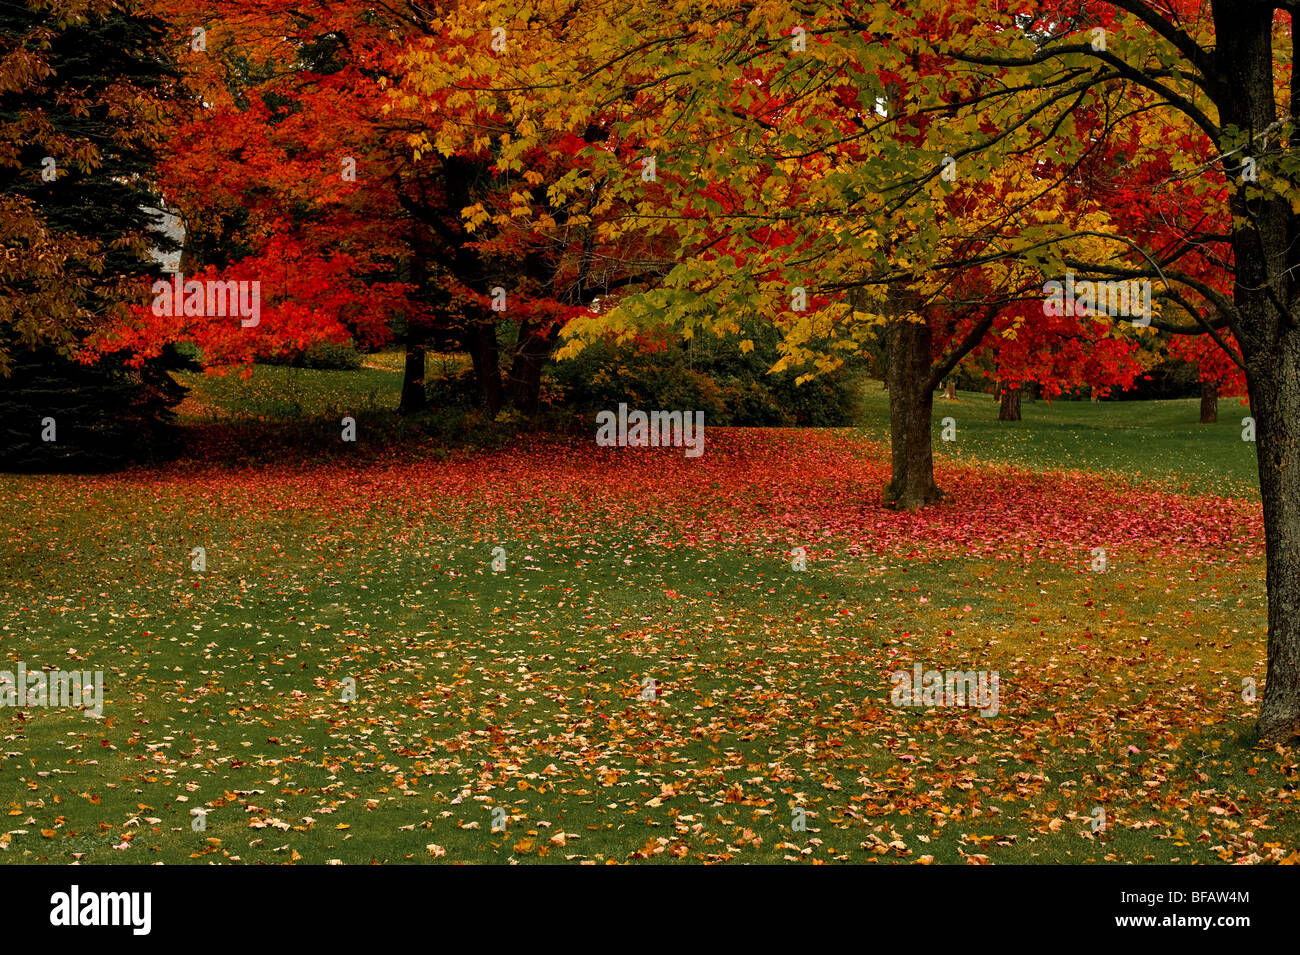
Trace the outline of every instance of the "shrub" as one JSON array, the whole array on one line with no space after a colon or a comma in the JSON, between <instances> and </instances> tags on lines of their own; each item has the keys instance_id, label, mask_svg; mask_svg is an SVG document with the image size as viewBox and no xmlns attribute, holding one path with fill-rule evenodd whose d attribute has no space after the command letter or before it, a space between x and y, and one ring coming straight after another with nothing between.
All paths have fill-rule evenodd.
<instances>
[{"instance_id":1,"label":"shrub","mask_svg":"<svg viewBox=\"0 0 1300 955\"><path fill-rule=\"evenodd\" d=\"M108 471L128 464L163 459L178 449L174 409L187 391L170 376L169 370L196 367L170 347L158 357L136 368L127 364L123 355L109 355L92 364L83 364L46 349L16 352L10 376L0 378L0 470L19 472L79 472ZM54 440L44 441L46 419L52 420Z\"/></svg>"},{"instance_id":2,"label":"shrub","mask_svg":"<svg viewBox=\"0 0 1300 955\"><path fill-rule=\"evenodd\" d=\"M544 376L565 407L584 413L616 408L621 401L635 408L704 410L707 423L722 426L841 426L854 422L857 412L852 383L859 369L850 365L798 386L794 370L773 374L767 371L777 361L776 330L768 329L769 335L757 330L751 339L756 345L749 353L740 352L739 339L697 335L692 341L655 350L603 342L593 343L572 359L550 365Z\"/></svg>"}]
</instances>

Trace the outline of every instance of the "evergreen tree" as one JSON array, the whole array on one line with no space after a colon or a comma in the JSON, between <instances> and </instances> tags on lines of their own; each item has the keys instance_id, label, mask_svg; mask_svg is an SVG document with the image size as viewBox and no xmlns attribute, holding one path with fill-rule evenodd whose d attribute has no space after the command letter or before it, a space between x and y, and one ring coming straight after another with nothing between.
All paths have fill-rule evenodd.
<instances>
[{"instance_id":1,"label":"evergreen tree","mask_svg":"<svg viewBox=\"0 0 1300 955\"><path fill-rule=\"evenodd\" d=\"M153 254L174 251L176 242L159 231L163 217L152 177L175 77L166 60L164 23L121 0L57 0L52 4L0 3L0 468L15 470L105 469L166 447L173 407L184 393L166 372L181 365L174 350L135 368L116 355L86 365L76 360L78 345L103 324L122 315L130 303L142 301L148 278L161 274Z\"/></svg>"}]
</instances>

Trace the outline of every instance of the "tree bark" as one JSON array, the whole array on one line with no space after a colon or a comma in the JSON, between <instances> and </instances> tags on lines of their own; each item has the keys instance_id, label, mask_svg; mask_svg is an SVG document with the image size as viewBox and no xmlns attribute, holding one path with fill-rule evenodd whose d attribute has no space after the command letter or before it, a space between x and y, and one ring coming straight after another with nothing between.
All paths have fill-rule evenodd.
<instances>
[{"instance_id":1,"label":"tree bark","mask_svg":"<svg viewBox=\"0 0 1300 955\"><path fill-rule=\"evenodd\" d=\"M933 473L932 428L933 383L931 377L931 332L926 321L911 321L901 318L891 322L888 332L890 348L886 379L890 400L892 479L884 494L886 506L902 510L915 510L942 499L944 495L935 483Z\"/></svg>"},{"instance_id":2,"label":"tree bark","mask_svg":"<svg viewBox=\"0 0 1300 955\"><path fill-rule=\"evenodd\" d=\"M544 325L524 321L520 328L519 339L509 375L509 396L512 406L527 415L534 416L539 411L541 377L543 369L558 339L559 327L555 322Z\"/></svg>"},{"instance_id":3,"label":"tree bark","mask_svg":"<svg viewBox=\"0 0 1300 955\"><path fill-rule=\"evenodd\" d=\"M1218 384L1210 382L1201 382L1200 424L1217 423L1218 419Z\"/></svg>"},{"instance_id":4,"label":"tree bark","mask_svg":"<svg viewBox=\"0 0 1300 955\"><path fill-rule=\"evenodd\" d=\"M998 421L1021 421L1021 387L1017 386L1004 386L1001 391Z\"/></svg>"},{"instance_id":5,"label":"tree bark","mask_svg":"<svg viewBox=\"0 0 1300 955\"><path fill-rule=\"evenodd\" d=\"M1231 241L1235 263L1233 301L1239 314L1236 336L1244 362L1256 432L1256 449L1263 509L1267 568L1268 622L1267 676L1256 728L1264 742L1290 742L1300 735L1300 334L1295 315L1280 311L1295 300L1295 271L1300 265L1300 219L1288 198L1275 192L1253 195L1237 184L1236 168L1240 159L1225 160L1225 171L1230 183ZM1260 133L1277 119L1273 57L1273 7L1212 0L1216 41L1211 53L1216 77L1215 100L1221 125ZM1292 75L1291 100L1300 92L1300 77ZM1290 148L1298 145L1294 131Z\"/></svg>"},{"instance_id":6,"label":"tree bark","mask_svg":"<svg viewBox=\"0 0 1300 955\"><path fill-rule=\"evenodd\" d=\"M1258 718L1258 731L1263 740L1285 742L1300 736L1300 332L1293 329L1284 334L1276 360L1261 362L1256 374L1249 376L1256 430L1256 447L1263 511L1267 566L1266 581L1268 600L1268 644L1266 681Z\"/></svg>"},{"instance_id":7,"label":"tree bark","mask_svg":"<svg viewBox=\"0 0 1300 955\"><path fill-rule=\"evenodd\" d=\"M495 324L490 321L478 321L468 329L466 348L471 353L480 408L493 418L500 412L503 400L503 393Z\"/></svg>"},{"instance_id":8,"label":"tree bark","mask_svg":"<svg viewBox=\"0 0 1300 955\"><path fill-rule=\"evenodd\" d=\"M472 319L463 331L463 346L471 356L479 407L494 419L504 403L495 320L490 314L485 318ZM469 241L457 216L452 214L446 222L440 214L425 215L424 220L449 246L448 270L469 288L481 295L489 295L493 284L477 247ZM481 162L451 155L442 161L442 183L444 194L441 207L450 210L461 210L470 204L474 184L489 173Z\"/></svg>"},{"instance_id":9,"label":"tree bark","mask_svg":"<svg viewBox=\"0 0 1300 955\"><path fill-rule=\"evenodd\" d=\"M423 341L415 340L416 335L412 331L407 337L402 388L398 412L403 415L416 414L425 411L428 405L425 387L426 361L426 346Z\"/></svg>"},{"instance_id":10,"label":"tree bark","mask_svg":"<svg viewBox=\"0 0 1300 955\"><path fill-rule=\"evenodd\" d=\"M398 413L404 415L421 413L427 409L428 403L425 387L427 347L431 331L413 315L408 317L404 338L405 356ZM411 232L411 255L405 261L405 280L415 285L419 299L428 302L431 285L428 265L432 258L431 237L425 225L414 223Z\"/></svg>"}]
</instances>

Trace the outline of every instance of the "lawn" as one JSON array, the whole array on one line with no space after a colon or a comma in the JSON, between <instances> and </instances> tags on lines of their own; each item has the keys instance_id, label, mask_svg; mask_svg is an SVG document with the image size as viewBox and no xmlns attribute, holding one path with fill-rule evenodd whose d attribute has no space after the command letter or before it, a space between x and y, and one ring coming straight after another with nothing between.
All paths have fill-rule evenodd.
<instances>
[{"instance_id":1,"label":"lawn","mask_svg":"<svg viewBox=\"0 0 1300 955\"><path fill-rule=\"evenodd\" d=\"M1221 425L1196 425L1196 402L1024 403L1024 422L1001 425L986 394L935 401L937 474L952 500L918 515L887 513L877 503L887 476L885 400L875 383L864 386L862 428L830 431L710 429L701 459L670 449L597 449L590 440L528 437L503 447L440 454L412 442L375 454L348 447L325 463L292 455L239 467L190 461L103 477L0 476L9 542L0 557L0 643L8 666L102 669L106 688L102 719L53 708L4 709L0 779L9 813L0 862L418 862L1246 862L1300 860L1296 756L1254 744L1249 679L1263 688L1265 626L1262 538L1252 445L1242 441L1237 402L1221 401ZM394 406L401 366L382 362L356 373L259 368L253 379L203 380L191 400L208 416L281 417L280 428L333 427L293 415ZM923 668L997 671L999 711L891 705L891 672ZM940 418L956 418L957 441L939 442ZM206 571L191 570L191 548L205 548ZM791 548L805 548L806 570L791 569Z\"/></svg>"}]
</instances>

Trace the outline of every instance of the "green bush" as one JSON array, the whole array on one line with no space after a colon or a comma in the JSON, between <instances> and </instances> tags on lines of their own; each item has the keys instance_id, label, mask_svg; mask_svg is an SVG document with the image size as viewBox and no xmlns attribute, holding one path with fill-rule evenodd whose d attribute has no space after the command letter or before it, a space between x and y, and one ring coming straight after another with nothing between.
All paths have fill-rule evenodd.
<instances>
[{"instance_id":1,"label":"green bush","mask_svg":"<svg viewBox=\"0 0 1300 955\"><path fill-rule=\"evenodd\" d=\"M177 451L179 439L173 410L187 391L169 375L171 370L196 368L193 363L169 347L159 356L138 367L128 365L123 354L108 355L91 364L82 364L47 349L14 351L11 375L0 378L0 471L59 473L107 471L129 464L163 459Z\"/></svg>"},{"instance_id":2,"label":"green bush","mask_svg":"<svg viewBox=\"0 0 1300 955\"><path fill-rule=\"evenodd\" d=\"M698 335L688 343L672 345L661 351L648 352L633 346L600 342L592 344L572 359L552 364L543 375L566 408L585 413L616 408L621 401L632 408L703 410L708 424L723 426L844 426L857 419L853 383L858 368L850 365L797 386L794 370L771 375L768 370L778 359L776 330L768 329L749 333L755 347L748 354L740 351L739 339Z\"/></svg>"},{"instance_id":3,"label":"green bush","mask_svg":"<svg viewBox=\"0 0 1300 955\"><path fill-rule=\"evenodd\" d=\"M430 409L471 409L477 404L477 391L474 373L472 366L467 366L458 370L437 374L426 375L425 389Z\"/></svg>"}]
</instances>

